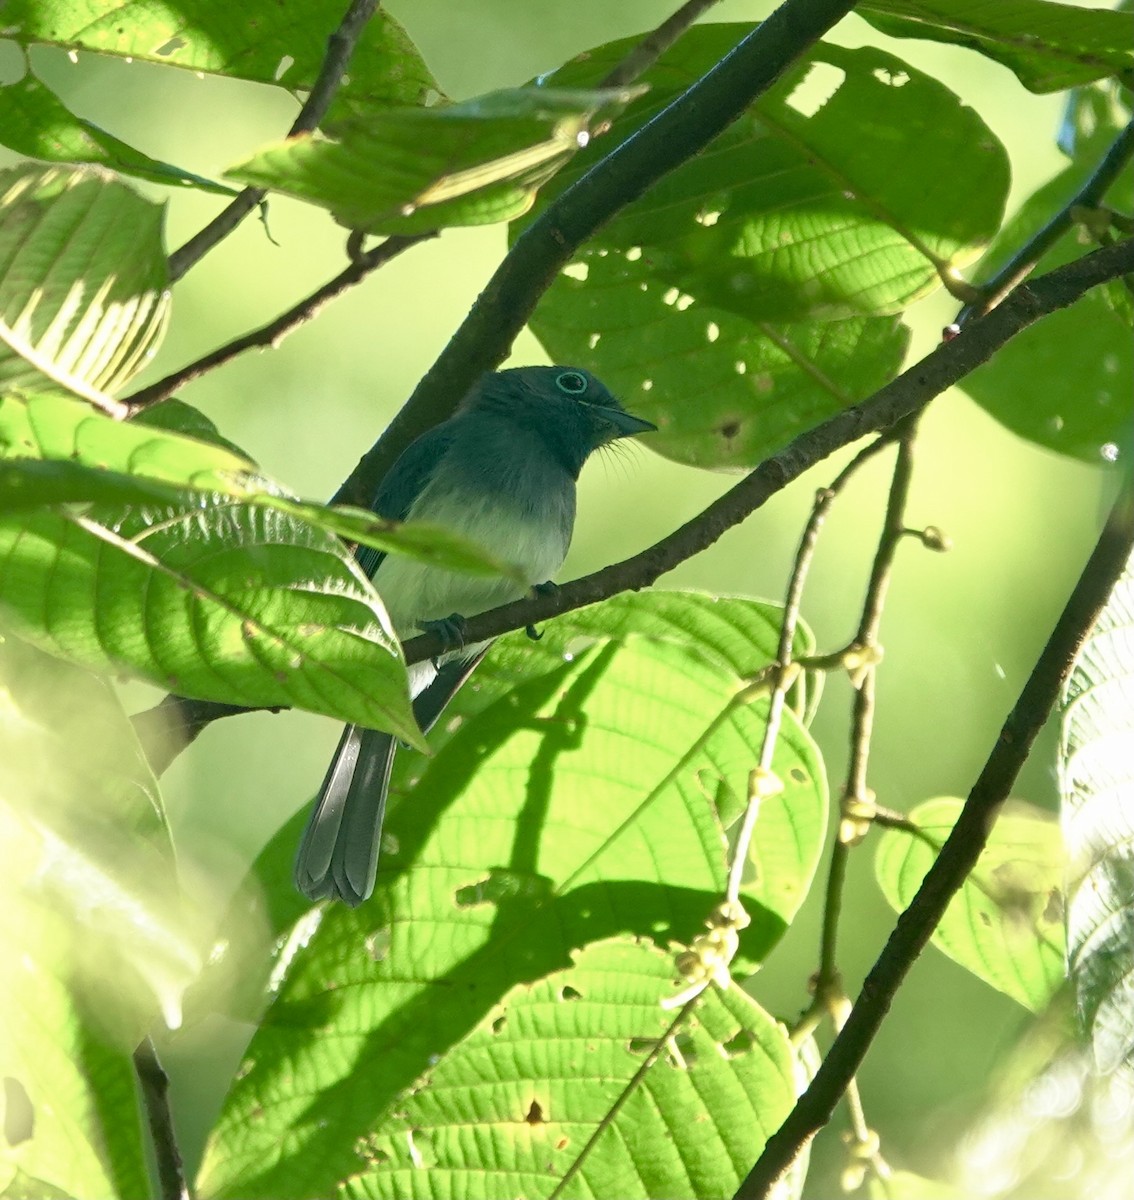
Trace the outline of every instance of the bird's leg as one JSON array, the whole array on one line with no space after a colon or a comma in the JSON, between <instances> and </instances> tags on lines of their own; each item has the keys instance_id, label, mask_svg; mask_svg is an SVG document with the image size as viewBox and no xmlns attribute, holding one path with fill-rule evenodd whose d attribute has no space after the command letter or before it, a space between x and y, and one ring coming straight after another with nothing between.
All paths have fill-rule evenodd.
<instances>
[{"instance_id":1,"label":"bird's leg","mask_svg":"<svg viewBox=\"0 0 1134 1200\"><path fill-rule=\"evenodd\" d=\"M467 624L465 617L458 613L452 613L447 617L434 620L425 620L418 622L418 627L426 632L435 634L443 641L443 649L439 655L433 658L433 667L438 668L438 659L441 655L450 651L464 649Z\"/></svg>"},{"instance_id":2,"label":"bird's leg","mask_svg":"<svg viewBox=\"0 0 1134 1200\"><path fill-rule=\"evenodd\" d=\"M531 585L531 592L538 596L555 594L560 590L557 584L550 580ZM525 634L533 641L542 640L543 634L538 632L534 624L530 624L525 627Z\"/></svg>"}]
</instances>

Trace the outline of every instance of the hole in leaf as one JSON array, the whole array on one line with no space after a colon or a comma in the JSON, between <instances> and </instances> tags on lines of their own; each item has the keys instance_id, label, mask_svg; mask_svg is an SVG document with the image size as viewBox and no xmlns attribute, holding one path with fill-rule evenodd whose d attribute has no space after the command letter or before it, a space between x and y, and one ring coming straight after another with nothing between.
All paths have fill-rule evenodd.
<instances>
[{"instance_id":1,"label":"hole in leaf","mask_svg":"<svg viewBox=\"0 0 1134 1200\"><path fill-rule=\"evenodd\" d=\"M809 778L806 772L798 766L791 767L788 773L791 780L796 783L803 784L807 783Z\"/></svg>"},{"instance_id":2,"label":"hole in leaf","mask_svg":"<svg viewBox=\"0 0 1134 1200\"><path fill-rule=\"evenodd\" d=\"M626 1045L629 1053L639 1056L644 1056L653 1052L657 1046L657 1040L646 1038L631 1038Z\"/></svg>"},{"instance_id":3,"label":"hole in leaf","mask_svg":"<svg viewBox=\"0 0 1134 1200\"><path fill-rule=\"evenodd\" d=\"M873 77L884 84L896 88L900 88L910 81L910 75L902 70L894 71L884 68L876 68L872 73Z\"/></svg>"},{"instance_id":4,"label":"hole in leaf","mask_svg":"<svg viewBox=\"0 0 1134 1200\"><path fill-rule=\"evenodd\" d=\"M160 46L153 53L162 57L174 54L178 50L184 47L187 43L184 39L176 36L171 38Z\"/></svg>"},{"instance_id":5,"label":"hole in leaf","mask_svg":"<svg viewBox=\"0 0 1134 1200\"><path fill-rule=\"evenodd\" d=\"M750 1052L756 1042L755 1036L749 1029L740 1029L732 1038L721 1044L720 1048L725 1057L731 1059Z\"/></svg>"},{"instance_id":6,"label":"hole in leaf","mask_svg":"<svg viewBox=\"0 0 1134 1200\"><path fill-rule=\"evenodd\" d=\"M583 262L575 262L569 264L562 269L562 274L570 278L583 282L587 280L589 273L589 267L587 263Z\"/></svg>"},{"instance_id":7,"label":"hole in leaf","mask_svg":"<svg viewBox=\"0 0 1134 1200\"><path fill-rule=\"evenodd\" d=\"M813 62L807 73L787 98L786 103L801 115L807 118L813 117L836 93L846 78L845 71L830 64L821 62Z\"/></svg>"},{"instance_id":8,"label":"hole in leaf","mask_svg":"<svg viewBox=\"0 0 1134 1200\"><path fill-rule=\"evenodd\" d=\"M709 322L706 328L706 335L709 342L712 343L717 341L720 335L720 327L714 322Z\"/></svg>"},{"instance_id":9,"label":"hole in leaf","mask_svg":"<svg viewBox=\"0 0 1134 1200\"><path fill-rule=\"evenodd\" d=\"M499 1034L503 1029L507 1020L506 1014L501 1014L493 1020L490 1027L493 1034Z\"/></svg>"},{"instance_id":10,"label":"hole in leaf","mask_svg":"<svg viewBox=\"0 0 1134 1200\"><path fill-rule=\"evenodd\" d=\"M564 985L560 990L560 999L565 1001L574 1000L582 998L582 994L575 988L569 985Z\"/></svg>"},{"instance_id":11,"label":"hole in leaf","mask_svg":"<svg viewBox=\"0 0 1134 1200\"><path fill-rule=\"evenodd\" d=\"M741 430L741 423L737 420L731 420L723 423L718 427L718 432L727 440L731 440L737 437Z\"/></svg>"},{"instance_id":12,"label":"hole in leaf","mask_svg":"<svg viewBox=\"0 0 1134 1200\"><path fill-rule=\"evenodd\" d=\"M391 943L391 934L389 928L385 928L374 931L365 939L366 951L374 962L383 962L388 955Z\"/></svg>"},{"instance_id":13,"label":"hole in leaf","mask_svg":"<svg viewBox=\"0 0 1134 1200\"><path fill-rule=\"evenodd\" d=\"M652 390L653 385L653 381L650 379L644 379L641 384L641 390L649 392L648 391Z\"/></svg>"},{"instance_id":14,"label":"hole in leaf","mask_svg":"<svg viewBox=\"0 0 1134 1200\"><path fill-rule=\"evenodd\" d=\"M289 55L284 55L281 58L274 72L274 80L278 82L295 63L295 58Z\"/></svg>"},{"instance_id":15,"label":"hole in leaf","mask_svg":"<svg viewBox=\"0 0 1134 1200\"><path fill-rule=\"evenodd\" d=\"M530 1125L536 1125L544 1123L545 1120L542 1108L537 1100L533 1099L524 1120Z\"/></svg>"},{"instance_id":16,"label":"hole in leaf","mask_svg":"<svg viewBox=\"0 0 1134 1200\"><path fill-rule=\"evenodd\" d=\"M624 256L627 261L636 261L642 258L642 248L639 246L634 246L627 249Z\"/></svg>"}]
</instances>

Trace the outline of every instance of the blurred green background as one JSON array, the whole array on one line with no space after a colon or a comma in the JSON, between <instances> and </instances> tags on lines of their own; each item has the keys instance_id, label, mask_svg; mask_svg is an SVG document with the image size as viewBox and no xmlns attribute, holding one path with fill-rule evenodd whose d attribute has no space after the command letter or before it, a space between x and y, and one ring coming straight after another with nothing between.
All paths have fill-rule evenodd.
<instances>
[{"instance_id":1,"label":"blurred green background","mask_svg":"<svg viewBox=\"0 0 1134 1200\"><path fill-rule=\"evenodd\" d=\"M1103 505L1118 482L1112 471L1064 459L1016 439L956 391L937 400L923 425L909 519L943 528L955 547L944 556L907 544L900 557L883 627L884 650L871 776L880 803L902 810L935 795L966 793L1090 549ZM393 262L272 351L249 354L181 392L273 475L308 498L329 496L428 368L505 251L504 227L452 231ZM1022 1010L931 950L915 968L860 1077L866 1111L891 1162L931 1173L981 1104L993 1063L1013 1044L1028 1018ZM339 730L323 718L287 713L246 716L214 725L164 779L188 891L204 913L219 914L252 857L286 818L311 798ZM212 177L288 126L297 105L276 89L139 64L38 50L34 67L74 111L160 159ZM652 28L674 7L674 0L577 0L572 4L396 0L386 6L407 27L447 94L456 99L525 80L594 45ZM266 229L254 217L176 286L171 330L144 383L275 315L342 267L344 232L313 207L273 198ZM639 550L687 519L734 482L733 477L677 466L641 449L629 457L598 459L583 474L575 542L561 578L571 578ZM1012 208L1063 165L1054 143L1062 99L1026 93L1006 69L957 48L887 40L852 16L833 35L845 44L879 44L941 79L973 106L1008 147L1014 167ZM836 473L846 455L822 465L713 547L663 580L661 585L779 598L813 493ZM843 645L855 626L888 481L888 459L866 469L830 519L803 608L824 649ZM249 1030L219 1017L171 1035L165 1049L191 1164L221 1101ZM852 859L840 964L852 995L894 920L872 882L870 840ZM751 988L771 1011L790 1019L807 1003L807 978L817 965L818 894ZM837 792L846 759L849 683L833 677L814 727ZM1054 731L1049 729L1020 780L1019 796L1055 809ZM216 199L170 192L169 246L176 247L214 214ZM928 350L958 309L941 292L910 311L916 357ZM809 1196L833 1195L841 1155L831 1135L816 1147ZM734 0L712 9L711 20L757 20L773 6ZM0 83L21 75L22 57L0 42ZM547 360L527 333L516 343L514 364ZM154 697L139 687L129 697L140 708Z\"/></svg>"}]
</instances>

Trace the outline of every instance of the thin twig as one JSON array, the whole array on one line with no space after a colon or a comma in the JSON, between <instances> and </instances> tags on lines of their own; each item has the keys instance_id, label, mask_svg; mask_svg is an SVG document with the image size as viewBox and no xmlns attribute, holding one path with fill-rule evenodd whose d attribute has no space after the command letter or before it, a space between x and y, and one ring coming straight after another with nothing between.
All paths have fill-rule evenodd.
<instances>
[{"instance_id":1,"label":"thin twig","mask_svg":"<svg viewBox=\"0 0 1134 1200\"><path fill-rule=\"evenodd\" d=\"M169 1103L169 1079L158 1058L151 1038L146 1036L134 1051L133 1060L149 1128L157 1169L160 1200L190 1200L191 1196L186 1179Z\"/></svg>"},{"instance_id":2,"label":"thin twig","mask_svg":"<svg viewBox=\"0 0 1134 1200\"><path fill-rule=\"evenodd\" d=\"M558 197L521 234L437 360L374 446L368 450L334 499L365 506L385 472L411 441L450 415L479 377L502 361L540 299L578 247L615 214L670 171L684 163L745 112L752 101L766 90L798 56L852 9L855 0L787 0L713 68Z\"/></svg>"},{"instance_id":3,"label":"thin twig","mask_svg":"<svg viewBox=\"0 0 1134 1200\"><path fill-rule=\"evenodd\" d=\"M639 42L599 83L599 88L618 88L634 82L661 57L701 15L716 4L720 0L687 0L682 6Z\"/></svg>"},{"instance_id":4,"label":"thin twig","mask_svg":"<svg viewBox=\"0 0 1134 1200\"><path fill-rule=\"evenodd\" d=\"M820 941L820 962L815 978L816 1001L822 1005L842 997L842 986L837 964L838 933L849 852L861 839L859 829L863 814L873 809L873 799L867 780L875 710L875 688L879 630L897 548L906 535L905 513L912 477L917 414L903 420L894 434L898 447L883 521L854 645L864 658L854 697L849 761L840 806L840 830L831 852Z\"/></svg>"},{"instance_id":5,"label":"thin twig","mask_svg":"<svg viewBox=\"0 0 1134 1200\"><path fill-rule=\"evenodd\" d=\"M887 428L903 417L918 410L991 357L1007 341L1045 315L1072 304L1094 286L1134 270L1134 238L1113 247L1098 250L1021 286L1009 299L866 400L838 413L795 439L787 448L766 460L726 494L673 533L641 553L566 584L554 592L524 599L466 619L468 641L484 641L630 590L651 586L657 578L708 546L812 466L860 438ZM404 643L406 662L422 661L447 649L436 636L423 634ZM196 732L206 724L205 702L197 704ZM231 705L216 705L218 718L233 713Z\"/></svg>"},{"instance_id":6,"label":"thin twig","mask_svg":"<svg viewBox=\"0 0 1134 1200\"><path fill-rule=\"evenodd\" d=\"M1095 170L1078 191L1047 223L1022 245L991 279L977 287L982 299L965 306L956 317L956 325L963 326L974 317L983 315L1002 301L1004 297L1033 271L1042 257L1076 222L1076 210L1097 208L1105 193L1134 155L1134 119L1118 135Z\"/></svg>"},{"instance_id":7,"label":"thin twig","mask_svg":"<svg viewBox=\"0 0 1134 1200\"><path fill-rule=\"evenodd\" d=\"M787 689L792 679L792 649L805 585L820 532L832 504L858 470L887 444L889 438L882 436L858 452L829 485L818 492L798 546L787 591L767 720L762 740L758 770L766 775L770 773ZM751 795L733 851L729 869L726 903L739 903L739 894L752 836L759 813L761 794L751 787Z\"/></svg>"},{"instance_id":8,"label":"thin twig","mask_svg":"<svg viewBox=\"0 0 1134 1200\"><path fill-rule=\"evenodd\" d=\"M340 85L358 40L378 6L378 0L353 0L338 27L329 37L327 51L317 77L307 98L288 133L289 137L315 130L325 116ZM262 202L266 194L265 190L250 187L242 190L227 207L195 235L169 256L168 269L171 282L176 282L207 253L236 228L247 215Z\"/></svg>"},{"instance_id":9,"label":"thin twig","mask_svg":"<svg viewBox=\"0 0 1134 1200\"><path fill-rule=\"evenodd\" d=\"M1101 535L1057 623L1005 723L951 833L907 909L899 917L887 943L864 982L863 987L842 1031L838 1034L817 1073L791 1113L773 1136L736 1194L737 1200L754 1200L766 1196L809 1138L830 1119L834 1106L857 1071L894 998L895 993L941 919L948 904L975 865L999 813L1039 731L1045 723L1072 668L1076 656L1134 549L1134 494L1127 487L1115 502Z\"/></svg>"},{"instance_id":10,"label":"thin twig","mask_svg":"<svg viewBox=\"0 0 1134 1200\"><path fill-rule=\"evenodd\" d=\"M282 339L315 316L325 304L362 280L411 246L434 235L427 234L390 236L370 250L356 256L344 270L291 308L265 325L223 345L160 380L141 389L124 399L125 412L131 416L168 398L183 386L250 349L260 347L277 346Z\"/></svg>"}]
</instances>

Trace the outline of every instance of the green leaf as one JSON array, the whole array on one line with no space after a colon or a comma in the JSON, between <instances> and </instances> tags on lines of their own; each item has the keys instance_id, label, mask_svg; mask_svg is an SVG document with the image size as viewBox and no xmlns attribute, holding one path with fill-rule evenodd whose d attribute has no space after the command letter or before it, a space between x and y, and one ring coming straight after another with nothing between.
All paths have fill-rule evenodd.
<instances>
[{"instance_id":1,"label":"green leaf","mask_svg":"<svg viewBox=\"0 0 1134 1200\"><path fill-rule=\"evenodd\" d=\"M191 187L205 192L233 196L236 190L151 158L89 122L70 112L54 93L30 72L23 79L0 88L0 142L21 155L46 161L97 164L134 177L165 185Z\"/></svg>"},{"instance_id":2,"label":"green leaf","mask_svg":"<svg viewBox=\"0 0 1134 1200\"><path fill-rule=\"evenodd\" d=\"M158 790L127 719L107 683L43 657L9 637L0 644L0 839L5 849L5 868L0 878L0 958L6 969L0 994L0 1069L5 1091L5 1138L0 1139L0 1173L7 1195L135 1198L149 1193L129 1049L161 1013L176 1022L182 989L201 967L193 927L181 908Z\"/></svg>"},{"instance_id":3,"label":"green leaf","mask_svg":"<svg viewBox=\"0 0 1134 1200\"><path fill-rule=\"evenodd\" d=\"M1059 310L1011 340L992 359L965 378L959 386L995 418L1018 435L1047 448L1097 465L1125 459L1134 449L1134 347L1130 335L1130 296L1121 279L1088 292L1071 307ZM1069 104L1061 143L1070 160L1066 168L1027 199L991 246L981 278L988 278L1075 196L1128 121L1131 113L1114 88L1098 86L1080 89ZM1077 224L1041 259L1038 270L1049 271L1090 251L1096 243L1087 224ZM1106 194L1104 204L1119 211L1134 211L1134 178L1128 170L1121 172Z\"/></svg>"},{"instance_id":4,"label":"green leaf","mask_svg":"<svg viewBox=\"0 0 1134 1200\"><path fill-rule=\"evenodd\" d=\"M1134 1014L1130 1002L1131 981L1134 977L1134 951L1129 934L1134 918L1134 818L1129 801L1134 772L1130 752L1134 731L1134 565L1128 564L1079 657L1062 700L1062 734L1059 758L1063 828L1070 858L1068 914L1069 971L1075 985L1080 1018L1092 1044L1095 1061L1102 1072L1134 1070Z\"/></svg>"},{"instance_id":5,"label":"green leaf","mask_svg":"<svg viewBox=\"0 0 1134 1200\"><path fill-rule=\"evenodd\" d=\"M674 458L703 465L751 466L801 430L873 391L895 373L905 352L906 332L893 314L939 286L940 273L957 269L975 257L997 229L1008 188L1007 154L978 116L938 82L881 50L820 45L801 58L770 91L702 153L665 177L592 238L550 289L531 324L553 358L589 365L662 427L652 445ZM694 28L643 77L652 90L615 122L611 139L629 137L729 50L748 27L715 25ZM584 86L622 58L629 40L595 49L548 78L557 86ZM609 149L609 139L580 155L541 196L541 205L563 191Z\"/></svg>"},{"instance_id":6,"label":"green leaf","mask_svg":"<svg viewBox=\"0 0 1134 1200\"><path fill-rule=\"evenodd\" d=\"M50 168L28 165L0 173L0 389L17 387L66 391L100 402L100 393L113 393L144 366L163 334L169 301L162 237L163 208L144 199L101 168Z\"/></svg>"},{"instance_id":7,"label":"green leaf","mask_svg":"<svg viewBox=\"0 0 1134 1200\"><path fill-rule=\"evenodd\" d=\"M334 142L318 135L296 136L269 146L225 173L227 177L255 186L273 189L327 208L342 225L375 233L415 233L453 225L473 225L508 220L528 210L538 189L584 145L595 127L606 123L640 89L564 90L530 87L496 92L457 104L387 110L368 114L364 120L337 123Z\"/></svg>"},{"instance_id":8,"label":"green leaf","mask_svg":"<svg viewBox=\"0 0 1134 1200\"><path fill-rule=\"evenodd\" d=\"M1058 825L1042 810L1021 808L998 819L976 867L952 901L932 940L957 963L1032 1011L1041 1011L1064 980L1063 882L1064 854ZM887 900L898 912L907 908L963 807L961 800L942 798L924 802L908 814L921 830L917 836L902 830L888 830L880 840L875 865L876 876Z\"/></svg>"},{"instance_id":9,"label":"green leaf","mask_svg":"<svg viewBox=\"0 0 1134 1200\"><path fill-rule=\"evenodd\" d=\"M36 43L112 55L281 86L294 91L311 90L327 50L327 40L341 22L345 6L339 0L312 0L284 7L267 0L247 0L236 9L228 0L180 0L175 7L151 4L145 0L88 0L78 9L70 0L8 0L4 8L5 36L26 47ZM332 112L362 111L377 106L422 103L437 86L405 30L381 9L368 22L354 49L348 79L338 93Z\"/></svg>"},{"instance_id":10,"label":"green leaf","mask_svg":"<svg viewBox=\"0 0 1134 1200\"><path fill-rule=\"evenodd\" d=\"M403 1110L390 1116L367 1137L350 1194L371 1197L404 1197L423 1187L436 1196L549 1196L570 1170L577 1173L561 1194L568 1197L615 1196L622 1198L731 1195L794 1102L792 1054L785 1030L739 989L710 990L670 1043L662 1042L675 1016L658 1003L673 994L671 957L640 943L611 940L579 953L570 968L510 991L482 1023L415 1084ZM643 1078L633 1079L655 1047L660 1050Z\"/></svg>"},{"instance_id":11,"label":"green leaf","mask_svg":"<svg viewBox=\"0 0 1134 1200\"><path fill-rule=\"evenodd\" d=\"M54 396L11 396L0 399L0 467L9 467L8 494L21 508L19 477L24 475L28 487L59 488L59 500L106 499L129 503L155 501L184 504L188 490L273 510L331 534L387 552L401 553L439 567L478 574L510 576L526 584L517 567L496 558L472 542L427 523L398 523L377 517L372 511L341 505L330 506L298 500L262 474L197 411L169 400L131 423L115 421L79 402ZM165 429L192 430L190 437Z\"/></svg>"},{"instance_id":12,"label":"green leaf","mask_svg":"<svg viewBox=\"0 0 1134 1200\"><path fill-rule=\"evenodd\" d=\"M1028 90L1039 93L1063 90L1111 75L1128 74L1134 65L1134 19L1130 13L1080 7L1043 0L960 0L864 0L854 11L888 36L917 38L969 47L1011 69Z\"/></svg>"},{"instance_id":13,"label":"green leaf","mask_svg":"<svg viewBox=\"0 0 1134 1200\"><path fill-rule=\"evenodd\" d=\"M724 891L728 834L742 811L747 775L759 751L767 701L737 706L739 676L724 664L731 659L747 673L774 654L778 618L772 605L679 594L628 596L548 623L539 644L520 636L501 639L430 735L432 758L399 754L375 898L357 910L316 911L281 942L269 1006L207 1152L201 1189L220 1196L323 1195L368 1164L358 1151L403 1109L432 1062L479 1027L513 988L569 967L571 950L630 933L665 947L693 940ZM789 708L773 766L785 789L762 806L754 839L760 855L742 893L753 924L743 933L736 972L750 971L779 939L807 892L823 841L827 794L819 753ZM295 829L288 829L266 855L275 887L281 863L294 852Z\"/></svg>"}]
</instances>

